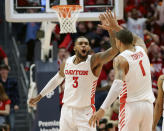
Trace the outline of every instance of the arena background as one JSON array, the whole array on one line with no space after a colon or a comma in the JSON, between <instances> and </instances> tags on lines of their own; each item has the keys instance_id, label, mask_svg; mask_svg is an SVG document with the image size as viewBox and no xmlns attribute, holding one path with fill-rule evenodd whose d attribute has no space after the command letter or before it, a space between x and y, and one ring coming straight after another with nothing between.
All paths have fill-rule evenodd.
<instances>
[{"instance_id":1,"label":"arena background","mask_svg":"<svg viewBox=\"0 0 164 131\"><path fill-rule=\"evenodd\" d=\"M160 0L83 0L68 0L68 4L78 4L83 6L83 10L79 15L76 25L77 33L73 33L60 34L60 25L58 21L56 13L50 8L54 5L59 5L59 0L34 0L0 0L0 46L2 49L0 56L1 63L3 63L6 57L8 60L8 64L11 69L9 73L9 77L15 79L17 83L16 87L19 93L19 109L15 111L14 131L54 131L58 130L59 123L60 111L62 104L63 89L64 85L62 85L56 90L48 95L39 103L37 108L30 108L27 103L29 98L36 95L44 86L51 77L57 72L62 61L68 57L74 54L73 50L74 40L79 36L85 36L89 39L92 49L91 54L105 50L110 47L109 37L108 33L97 26L100 23L98 17L100 13L104 12L108 8L117 10L116 12L119 24L127 28L130 27L135 29L137 34L137 30L140 30L139 35L143 38L148 49L148 53L151 64L152 82L152 86L155 96L157 96L157 80L160 75L164 73L164 1ZM114 78L114 74L112 68L112 62L107 63L109 64L104 65L99 80L96 93L96 108L98 109L105 98ZM117 109L119 105L116 105L116 109L114 108L110 117L112 123L106 123L105 118L100 122L102 123L98 130L103 131L104 126L109 126L111 130L117 130L117 124L113 123L118 121L118 114ZM130 23L128 18L134 18L143 21L140 23ZM161 119L156 129L160 131L162 118Z\"/></svg>"}]
</instances>

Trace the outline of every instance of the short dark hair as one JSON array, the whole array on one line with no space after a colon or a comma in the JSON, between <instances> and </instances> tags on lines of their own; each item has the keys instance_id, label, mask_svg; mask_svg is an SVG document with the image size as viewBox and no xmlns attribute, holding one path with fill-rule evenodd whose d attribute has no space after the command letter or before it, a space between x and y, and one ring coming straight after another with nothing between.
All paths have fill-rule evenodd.
<instances>
[{"instance_id":1,"label":"short dark hair","mask_svg":"<svg viewBox=\"0 0 164 131\"><path fill-rule=\"evenodd\" d=\"M123 29L118 32L116 32L116 38L122 42L123 44L128 45L132 44L133 40L133 34L129 31L127 29Z\"/></svg>"},{"instance_id":2,"label":"short dark hair","mask_svg":"<svg viewBox=\"0 0 164 131\"><path fill-rule=\"evenodd\" d=\"M76 38L75 43L76 43L79 38L84 38L88 40L88 41L90 40L86 37L84 36L80 36Z\"/></svg>"}]
</instances>

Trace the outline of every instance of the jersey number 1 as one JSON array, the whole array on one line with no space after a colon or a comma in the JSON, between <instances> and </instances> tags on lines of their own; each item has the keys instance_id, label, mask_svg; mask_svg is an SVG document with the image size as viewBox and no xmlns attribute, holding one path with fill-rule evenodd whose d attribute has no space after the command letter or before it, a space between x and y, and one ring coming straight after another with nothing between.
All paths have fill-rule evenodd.
<instances>
[{"instance_id":1,"label":"jersey number 1","mask_svg":"<svg viewBox=\"0 0 164 131\"><path fill-rule=\"evenodd\" d=\"M76 88L78 87L78 77L73 77L74 83L73 82L73 87Z\"/></svg>"},{"instance_id":2,"label":"jersey number 1","mask_svg":"<svg viewBox=\"0 0 164 131\"><path fill-rule=\"evenodd\" d=\"M140 60L139 63L143 76L145 76L146 75L145 70L142 63L142 60Z\"/></svg>"}]
</instances>

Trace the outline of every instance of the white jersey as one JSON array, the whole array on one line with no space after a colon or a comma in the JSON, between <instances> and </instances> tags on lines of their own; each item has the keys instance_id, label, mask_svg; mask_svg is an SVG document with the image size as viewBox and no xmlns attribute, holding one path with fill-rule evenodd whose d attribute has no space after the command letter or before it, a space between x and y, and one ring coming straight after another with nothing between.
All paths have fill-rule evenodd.
<instances>
[{"instance_id":1,"label":"white jersey","mask_svg":"<svg viewBox=\"0 0 164 131\"><path fill-rule=\"evenodd\" d=\"M144 30L145 26L144 28L145 24L145 23L147 19L145 18L139 18L136 20L132 18L129 17L127 22L127 26L128 30L129 30L139 36L143 39L144 39Z\"/></svg>"},{"instance_id":2,"label":"white jersey","mask_svg":"<svg viewBox=\"0 0 164 131\"><path fill-rule=\"evenodd\" d=\"M73 62L75 58L75 56L73 56L67 59L66 62L64 71L65 77L65 88L64 92L63 103L67 105L68 106L80 108L89 106L93 106L94 104L95 97L95 93L98 77L94 76L94 74L92 73L90 61L91 60L91 56L89 55L86 61L80 63L76 65Z\"/></svg>"},{"instance_id":3,"label":"white jersey","mask_svg":"<svg viewBox=\"0 0 164 131\"><path fill-rule=\"evenodd\" d=\"M146 53L143 48L139 46L135 46L136 51L134 52L127 50L126 50L119 55L123 56L126 59L129 65L129 70L125 77L124 86L120 94L120 103L132 102L141 101L148 101L151 103L153 103L155 99L152 89L151 75L150 68L150 64L149 59Z\"/></svg>"}]
</instances>

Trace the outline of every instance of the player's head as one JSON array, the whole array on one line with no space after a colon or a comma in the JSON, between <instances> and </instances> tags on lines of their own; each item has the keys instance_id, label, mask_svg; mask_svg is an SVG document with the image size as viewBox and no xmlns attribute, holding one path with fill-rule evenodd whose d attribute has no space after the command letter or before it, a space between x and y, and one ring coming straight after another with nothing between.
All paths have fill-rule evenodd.
<instances>
[{"instance_id":1,"label":"player's head","mask_svg":"<svg viewBox=\"0 0 164 131\"><path fill-rule=\"evenodd\" d=\"M77 56L82 59L86 59L88 55L91 48L89 44L89 40L85 37L83 36L81 36L77 38L75 42L74 50L76 55Z\"/></svg>"},{"instance_id":2,"label":"player's head","mask_svg":"<svg viewBox=\"0 0 164 131\"><path fill-rule=\"evenodd\" d=\"M133 36L131 32L125 29L121 30L120 31L116 33L116 46L119 50L124 46L131 46L133 41Z\"/></svg>"}]
</instances>

